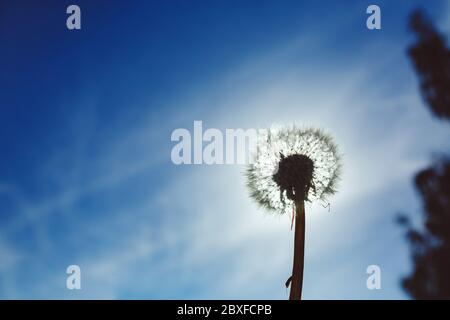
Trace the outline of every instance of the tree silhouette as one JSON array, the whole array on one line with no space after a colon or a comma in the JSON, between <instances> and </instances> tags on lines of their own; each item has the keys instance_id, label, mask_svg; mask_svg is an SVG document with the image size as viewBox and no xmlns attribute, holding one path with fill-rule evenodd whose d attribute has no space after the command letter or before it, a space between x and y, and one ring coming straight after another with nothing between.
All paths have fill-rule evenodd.
<instances>
[{"instance_id":1,"label":"tree silhouette","mask_svg":"<svg viewBox=\"0 0 450 320\"><path fill-rule=\"evenodd\" d=\"M410 22L410 27L418 38L418 42L409 48L408 53L414 64L415 68L420 80L421 92L425 101L435 115L440 118L450 120L450 92L449 88L450 82L450 52L446 47L444 38L436 30L422 11L416 11L411 15Z\"/></svg>"},{"instance_id":2,"label":"tree silhouette","mask_svg":"<svg viewBox=\"0 0 450 320\"><path fill-rule=\"evenodd\" d=\"M416 188L423 202L424 226L419 230L413 227L406 215L399 216L398 222L405 226L414 264L412 273L403 279L402 284L404 289L415 299L450 299L450 157L442 156L429 167L417 173L414 180ZM409 48L408 53L414 65L420 80L421 93L427 105L435 116L441 119L450 120L450 52L446 46L443 36L439 34L422 11L415 11L410 17L410 27L417 37L418 42Z\"/></svg>"}]
</instances>

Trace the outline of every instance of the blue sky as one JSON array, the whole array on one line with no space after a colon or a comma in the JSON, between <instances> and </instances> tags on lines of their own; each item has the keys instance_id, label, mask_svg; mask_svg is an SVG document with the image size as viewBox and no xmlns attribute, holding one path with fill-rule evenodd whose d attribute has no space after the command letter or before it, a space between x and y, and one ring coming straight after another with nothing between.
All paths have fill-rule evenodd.
<instances>
[{"instance_id":1,"label":"blue sky","mask_svg":"<svg viewBox=\"0 0 450 320\"><path fill-rule=\"evenodd\" d=\"M401 230L394 222L396 212L405 211L419 218L420 206L410 180L416 170L425 166L437 150L449 145L447 129L430 115L421 102L416 77L404 51L413 39L406 26L406 17L421 1L131 1L3 1L0 5L0 292L0 298L20 298L223 299L227 298L284 299L288 297L284 284L291 271L293 238L289 217L274 216L261 211L248 196L243 175L244 166L176 166L170 161L171 133L176 128L192 129L194 120L202 120L205 128L260 128L292 123L321 127L333 134L344 155L344 174L338 194L331 200L331 212L317 205L307 207L304 299L407 299L399 284L400 278L410 270L409 252ZM442 32L450 34L449 2L434 1L425 8ZM367 5L378 4L382 12L382 30L370 31L365 27ZM66 30L66 6L78 3L82 13L82 30ZM66 270L72 263L82 267L82 290L66 290ZM382 272L382 290L366 289L366 266L378 264Z\"/></svg>"}]
</instances>

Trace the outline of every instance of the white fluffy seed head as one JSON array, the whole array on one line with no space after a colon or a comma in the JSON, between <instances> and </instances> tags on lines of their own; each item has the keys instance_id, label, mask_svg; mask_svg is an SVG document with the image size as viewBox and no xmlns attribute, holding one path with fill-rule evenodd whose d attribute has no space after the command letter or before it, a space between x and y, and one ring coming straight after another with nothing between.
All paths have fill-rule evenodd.
<instances>
[{"instance_id":1,"label":"white fluffy seed head","mask_svg":"<svg viewBox=\"0 0 450 320\"><path fill-rule=\"evenodd\" d=\"M259 204L268 209L282 214L290 211L293 205L292 200L288 199L285 192L281 193L277 184L273 179L273 175L277 172L279 163L282 155L286 157L295 154L301 154L310 158L314 164L312 186L309 190L307 197L308 201L320 201L326 203L328 197L336 192L336 184L339 179L341 171L341 160L337 148L331 136L318 129L309 128L300 129L293 126L287 127L267 130L267 133L259 136L258 145L254 160L248 167L246 172L247 182L251 197Z\"/></svg>"}]
</instances>

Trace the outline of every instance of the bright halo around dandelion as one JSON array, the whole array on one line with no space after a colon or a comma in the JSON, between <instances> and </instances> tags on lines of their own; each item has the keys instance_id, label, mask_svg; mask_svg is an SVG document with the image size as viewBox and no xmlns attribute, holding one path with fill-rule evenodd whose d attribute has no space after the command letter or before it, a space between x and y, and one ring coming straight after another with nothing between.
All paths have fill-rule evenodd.
<instances>
[{"instance_id":1,"label":"bright halo around dandelion","mask_svg":"<svg viewBox=\"0 0 450 320\"><path fill-rule=\"evenodd\" d=\"M250 195L261 206L279 213L289 213L296 200L313 201L320 201L325 204L328 198L336 192L336 184L339 179L342 166L338 149L331 136L318 129L299 129L294 126L273 130L268 130L266 135L260 137L256 154L254 160L247 168L247 184L250 190Z\"/></svg>"}]
</instances>

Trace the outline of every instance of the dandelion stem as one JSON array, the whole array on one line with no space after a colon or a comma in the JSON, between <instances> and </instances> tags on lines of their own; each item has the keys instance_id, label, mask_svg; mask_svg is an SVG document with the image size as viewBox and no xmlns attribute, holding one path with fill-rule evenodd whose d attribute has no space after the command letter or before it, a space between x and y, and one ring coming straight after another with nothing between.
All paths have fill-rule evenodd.
<instances>
[{"instance_id":1,"label":"dandelion stem","mask_svg":"<svg viewBox=\"0 0 450 320\"><path fill-rule=\"evenodd\" d=\"M301 201L296 201L296 215L295 224L294 247L294 256L291 287L289 300L301 300L303 280L304 260L305 234L305 213L304 200L299 200Z\"/></svg>"}]
</instances>

